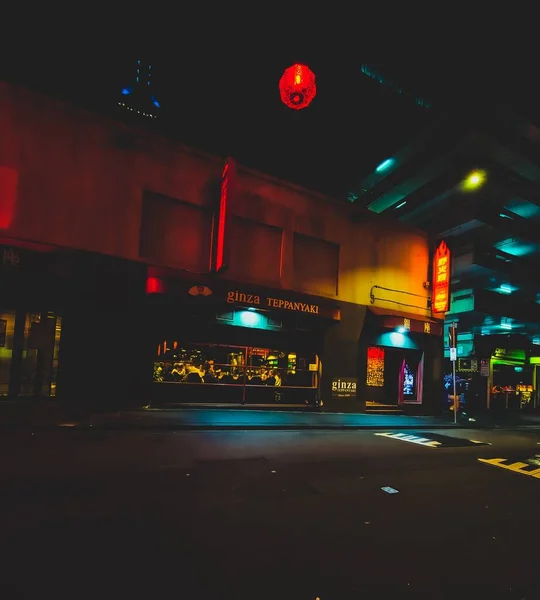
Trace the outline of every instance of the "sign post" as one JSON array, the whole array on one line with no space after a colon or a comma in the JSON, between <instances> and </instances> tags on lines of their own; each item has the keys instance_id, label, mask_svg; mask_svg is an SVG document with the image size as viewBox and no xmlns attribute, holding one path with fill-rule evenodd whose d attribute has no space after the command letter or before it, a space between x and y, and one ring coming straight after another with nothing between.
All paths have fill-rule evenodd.
<instances>
[{"instance_id":1,"label":"sign post","mask_svg":"<svg viewBox=\"0 0 540 600\"><path fill-rule=\"evenodd\" d=\"M449 336L450 358L452 362L453 384L453 399L454 419L454 423L457 423L457 416L459 405L459 399L457 399L456 388L456 372L457 350L457 330L456 323L451 323L449 330Z\"/></svg>"}]
</instances>

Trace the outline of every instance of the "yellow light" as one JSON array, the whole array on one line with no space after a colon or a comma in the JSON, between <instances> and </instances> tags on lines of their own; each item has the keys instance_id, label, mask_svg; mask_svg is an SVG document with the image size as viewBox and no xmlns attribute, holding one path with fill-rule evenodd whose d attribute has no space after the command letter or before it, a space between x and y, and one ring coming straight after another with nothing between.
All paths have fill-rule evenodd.
<instances>
[{"instance_id":1,"label":"yellow light","mask_svg":"<svg viewBox=\"0 0 540 600\"><path fill-rule=\"evenodd\" d=\"M464 190L471 191L477 189L485 183L486 175L485 171L477 170L471 172L462 183L462 187Z\"/></svg>"}]
</instances>

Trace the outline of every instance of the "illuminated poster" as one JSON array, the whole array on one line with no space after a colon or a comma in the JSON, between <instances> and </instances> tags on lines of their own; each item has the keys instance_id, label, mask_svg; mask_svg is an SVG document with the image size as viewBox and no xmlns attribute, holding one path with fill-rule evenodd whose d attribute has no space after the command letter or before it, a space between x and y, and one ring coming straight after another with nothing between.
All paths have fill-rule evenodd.
<instances>
[{"instance_id":1,"label":"illuminated poster","mask_svg":"<svg viewBox=\"0 0 540 600\"><path fill-rule=\"evenodd\" d=\"M366 385L372 387L384 387L384 375L385 353L383 348L377 347L369 347L367 353L367 364Z\"/></svg>"},{"instance_id":2,"label":"illuminated poster","mask_svg":"<svg viewBox=\"0 0 540 600\"><path fill-rule=\"evenodd\" d=\"M435 253L433 264L433 274L432 311L435 313L444 313L448 311L449 307L450 285L451 268L450 259L450 251L444 241L441 241Z\"/></svg>"},{"instance_id":3,"label":"illuminated poster","mask_svg":"<svg viewBox=\"0 0 540 600\"><path fill-rule=\"evenodd\" d=\"M405 398L408 397L415 396L415 374L408 363L405 361L403 369L403 394Z\"/></svg>"}]
</instances>

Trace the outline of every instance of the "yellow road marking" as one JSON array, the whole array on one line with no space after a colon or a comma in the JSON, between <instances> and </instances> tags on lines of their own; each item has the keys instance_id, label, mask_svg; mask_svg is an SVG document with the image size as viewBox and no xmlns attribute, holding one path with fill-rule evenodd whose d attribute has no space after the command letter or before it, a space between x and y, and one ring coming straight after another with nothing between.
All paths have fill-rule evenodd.
<instances>
[{"instance_id":1,"label":"yellow road marking","mask_svg":"<svg viewBox=\"0 0 540 600\"><path fill-rule=\"evenodd\" d=\"M537 467L532 470L525 470L526 468L530 469L532 465L522 462L518 461L514 463L508 464L504 464L509 459L500 458L486 459L478 458L479 461L488 464L509 470L518 473L529 476L535 477L540 479L540 468Z\"/></svg>"}]
</instances>

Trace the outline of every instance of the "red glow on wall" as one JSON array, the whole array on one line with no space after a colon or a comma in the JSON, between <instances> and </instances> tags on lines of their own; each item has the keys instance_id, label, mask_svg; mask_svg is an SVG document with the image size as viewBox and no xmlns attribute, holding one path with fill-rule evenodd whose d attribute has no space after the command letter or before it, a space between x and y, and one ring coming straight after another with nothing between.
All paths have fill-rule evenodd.
<instances>
[{"instance_id":1,"label":"red glow on wall","mask_svg":"<svg viewBox=\"0 0 540 600\"><path fill-rule=\"evenodd\" d=\"M281 76L279 83L280 96L283 103L290 108L297 110L307 107L312 101L316 94L315 75L308 66L297 63L286 69Z\"/></svg>"},{"instance_id":2,"label":"red glow on wall","mask_svg":"<svg viewBox=\"0 0 540 600\"><path fill-rule=\"evenodd\" d=\"M443 313L448 312L450 300L451 254L445 242L441 241L435 253L433 261L433 272L432 311L435 313Z\"/></svg>"},{"instance_id":3,"label":"red glow on wall","mask_svg":"<svg viewBox=\"0 0 540 600\"><path fill-rule=\"evenodd\" d=\"M17 198L18 174L16 170L2 166L0 168L0 229L6 229L10 227L13 221Z\"/></svg>"},{"instance_id":4,"label":"red glow on wall","mask_svg":"<svg viewBox=\"0 0 540 600\"><path fill-rule=\"evenodd\" d=\"M155 277L149 276L151 277L147 277L146 288L146 294L161 294L166 292L166 288L165 283L161 278Z\"/></svg>"}]
</instances>

